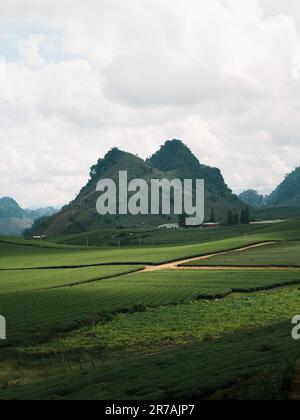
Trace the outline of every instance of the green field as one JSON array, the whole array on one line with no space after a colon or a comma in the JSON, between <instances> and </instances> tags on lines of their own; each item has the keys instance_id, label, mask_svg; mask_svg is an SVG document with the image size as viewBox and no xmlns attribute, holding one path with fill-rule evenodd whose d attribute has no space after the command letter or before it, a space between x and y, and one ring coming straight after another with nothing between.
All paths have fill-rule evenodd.
<instances>
[{"instance_id":1,"label":"green field","mask_svg":"<svg viewBox=\"0 0 300 420\"><path fill-rule=\"evenodd\" d=\"M53 244L80 246L86 246L107 247L131 247L172 245L189 244L226 239L262 232L265 228L270 228L270 225L237 225L239 226L223 227L216 230L194 228L186 229L153 229L149 230L105 229L83 233L70 235L53 239Z\"/></svg>"},{"instance_id":2,"label":"green field","mask_svg":"<svg viewBox=\"0 0 300 420\"><path fill-rule=\"evenodd\" d=\"M277 266L294 267L292 266L300 267L300 242L294 241L296 242L281 242L271 245L265 246L263 249L259 248L238 252L231 252L227 254L213 257L208 259L196 261L186 264L188 266L195 266L199 265L210 266Z\"/></svg>"},{"instance_id":3,"label":"green field","mask_svg":"<svg viewBox=\"0 0 300 420\"><path fill-rule=\"evenodd\" d=\"M174 242L167 245L129 247L125 246L83 247L79 240L70 247L63 242L66 238L57 238L58 243L28 241L12 238L0 238L0 314L6 317L8 339L0 342L2 357L0 364L0 399L166 399L171 398L196 399L257 399L264 397L271 399L287 398L296 363L300 358L299 343L291 339L291 319L300 309L300 221L270 225L228 228L208 232L195 230L163 232L162 240ZM228 269L164 269L142 272L144 265L154 265L222 252L227 253L196 262L191 265L225 265ZM277 243L242 251L231 251L251 245L264 243L270 241ZM151 231L149 239L153 240L161 231ZM190 238L199 233L198 242Z\"/></svg>"},{"instance_id":4,"label":"green field","mask_svg":"<svg viewBox=\"0 0 300 420\"><path fill-rule=\"evenodd\" d=\"M161 351L168 347L172 348L179 345L188 344L195 341L202 342L208 337L216 339L226 335L230 335L239 330L261 328L271 324L291 319L300 307L300 287L286 288L269 292L258 292L245 295L234 294L225 299L215 300L211 302L205 300L193 301L188 305L184 304L163 306L132 314L119 314L110 322L92 327L87 327L41 346L24 349L25 353L46 355L71 351L81 351L102 348L132 351L145 348L147 352Z\"/></svg>"},{"instance_id":5,"label":"green field","mask_svg":"<svg viewBox=\"0 0 300 420\"><path fill-rule=\"evenodd\" d=\"M124 355L120 358L104 358L98 360L93 352L90 357L74 357L68 362L60 357L52 360L41 360L42 378L37 379L38 373L36 363L32 363L31 371L24 370L29 380L23 385L8 386L0 395L0 399L24 400L37 399L63 400L67 399L92 400L110 399L131 400L156 399L160 400L177 399L189 400L216 399L285 399L289 397L287 389L295 362L299 357L299 344L291 339L287 322L223 337L217 340L200 342L189 345L179 346L171 351L147 355L143 354ZM7 371L16 380L16 375L13 364ZM56 375L51 376L50 363L57 368ZM26 369L19 361L18 369ZM30 361L25 362L30 367Z\"/></svg>"},{"instance_id":6,"label":"green field","mask_svg":"<svg viewBox=\"0 0 300 420\"><path fill-rule=\"evenodd\" d=\"M276 240L289 239L300 239L300 232L299 230L300 224L298 219L293 221L277 224L240 225L228 227L222 227L218 229L201 229L197 228L183 229L170 229L134 230L127 230L105 229L66 236L53 239L53 244L79 246L86 247L88 243L89 246L104 247L112 247L116 248L123 247L133 247L179 245L197 244L203 242L212 242L226 239L256 235L261 239L271 240L272 239Z\"/></svg>"},{"instance_id":7,"label":"green field","mask_svg":"<svg viewBox=\"0 0 300 420\"><path fill-rule=\"evenodd\" d=\"M12 293L18 293L28 291L56 288L74 285L82 283L87 283L102 280L108 278L112 278L142 269L144 267L122 266L103 266L101 267L95 267L68 269L46 270L17 270L1 271L0 284L0 297Z\"/></svg>"},{"instance_id":8,"label":"green field","mask_svg":"<svg viewBox=\"0 0 300 420\"><path fill-rule=\"evenodd\" d=\"M71 287L48 289L35 289L36 282L31 282L33 289L28 291L7 293L0 295L0 304L1 310L10 321L11 325L8 339L16 339L19 335L30 334L41 335L50 327L62 330L76 320L80 326L80 321L94 320L98 314L119 312L123 310L129 310L135 305L143 305L147 307L158 307L192 302L199 299L207 299L222 298L234 292L246 292L292 284L300 284L300 272L238 272L211 272L161 271L156 273L140 273ZM60 277L53 276L53 285L61 284ZM51 287L51 273L47 273L47 288Z\"/></svg>"},{"instance_id":9,"label":"green field","mask_svg":"<svg viewBox=\"0 0 300 420\"><path fill-rule=\"evenodd\" d=\"M190 245L132 249L128 248L115 250L109 249L85 249L85 250L41 248L9 244L0 244L0 269L46 268L65 267L63 268L76 267L82 267L90 265L113 264L157 264L192 257L239 248L245 246L261 242L262 238L255 236L247 237L239 237L223 240Z\"/></svg>"}]
</instances>

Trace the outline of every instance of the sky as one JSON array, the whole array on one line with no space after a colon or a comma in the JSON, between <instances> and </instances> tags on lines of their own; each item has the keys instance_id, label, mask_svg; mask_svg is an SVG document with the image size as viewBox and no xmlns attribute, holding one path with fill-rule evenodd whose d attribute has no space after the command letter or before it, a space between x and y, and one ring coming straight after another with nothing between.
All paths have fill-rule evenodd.
<instances>
[{"instance_id":1,"label":"sky","mask_svg":"<svg viewBox=\"0 0 300 420\"><path fill-rule=\"evenodd\" d=\"M0 0L0 196L13 196L23 207L55 205L60 206L72 200L87 181L90 167L111 148L115 146L145 158L151 155L168 139L182 139L193 151L202 163L220 168L228 185L236 194L251 187L265 194L270 193L283 179L285 175L300 165L300 0L84 0Z\"/></svg>"}]
</instances>

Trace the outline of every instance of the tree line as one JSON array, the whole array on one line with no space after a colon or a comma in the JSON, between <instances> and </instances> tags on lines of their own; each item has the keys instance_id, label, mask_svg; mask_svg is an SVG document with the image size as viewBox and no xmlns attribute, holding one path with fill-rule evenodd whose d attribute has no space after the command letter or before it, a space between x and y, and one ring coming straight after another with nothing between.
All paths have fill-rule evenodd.
<instances>
[{"instance_id":1,"label":"tree line","mask_svg":"<svg viewBox=\"0 0 300 420\"><path fill-rule=\"evenodd\" d=\"M230 209L228 212L227 219L227 225L229 226L243 224L250 224L251 220L249 207L246 207L242 209L240 214L233 213ZM209 222L212 223L216 223L217 221L215 214L215 210L213 209L212 208L210 215Z\"/></svg>"},{"instance_id":2,"label":"tree line","mask_svg":"<svg viewBox=\"0 0 300 420\"><path fill-rule=\"evenodd\" d=\"M228 212L227 221L227 225L230 226L242 224L250 224L251 220L249 207L248 207L241 209L241 214L239 214L233 213L230 209Z\"/></svg>"},{"instance_id":3,"label":"tree line","mask_svg":"<svg viewBox=\"0 0 300 420\"><path fill-rule=\"evenodd\" d=\"M246 225L251 223L250 208L246 207L242 209L240 214L235 213L231 210L228 211L227 220L227 226L232 226L242 224ZM215 210L213 207L211 210L209 220L208 218L209 223L217 223L217 218L215 214ZM185 213L179 217L179 225L182 227L186 227L185 222L186 217L188 217Z\"/></svg>"}]
</instances>

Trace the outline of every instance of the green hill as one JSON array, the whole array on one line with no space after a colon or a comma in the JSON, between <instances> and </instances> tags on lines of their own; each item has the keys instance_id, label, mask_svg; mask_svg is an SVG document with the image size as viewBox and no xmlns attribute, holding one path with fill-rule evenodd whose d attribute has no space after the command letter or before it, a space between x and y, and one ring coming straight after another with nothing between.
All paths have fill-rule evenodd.
<instances>
[{"instance_id":1,"label":"green hill","mask_svg":"<svg viewBox=\"0 0 300 420\"><path fill-rule=\"evenodd\" d=\"M33 221L29 214L24 210L20 207L16 201L8 197L4 197L0 199L0 235L21 235L25 228L31 228Z\"/></svg>"},{"instance_id":2,"label":"green hill","mask_svg":"<svg viewBox=\"0 0 300 420\"><path fill-rule=\"evenodd\" d=\"M39 219L41 217L53 215L56 211L53 207L45 208L40 208L36 210L26 210L22 209L18 203L13 199L8 197L4 197L0 199L0 235L7 236L21 236L24 230L31 228L35 220Z\"/></svg>"},{"instance_id":3,"label":"green hill","mask_svg":"<svg viewBox=\"0 0 300 420\"><path fill-rule=\"evenodd\" d=\"M268 202L268 206L273 207L300 207L300 167L299 167L293 171L293 172L286 176L285 180L282 182L270 196Z\"/></svg>"},{"instance_id":4,"label":"green hill","mask_svg":"<svg viewBox=\"0 0 300 420\"><path fill-rule=\"evenodd\" d=\"M99 180L106 178L113 179L118 186L119 171L128 171L128 181L137 178L145 179L150 186L151 179L172 179L176 178L183 179L205 179L206 187L206 218L208 219L213 207L217 221L222 222L226 221L228 209L240 214L243 205L226 185L219 169L209 167L201 164L189 149L179 140L168 141L155 155L145 161L132 154L121 151L115 148L110 151L91 168L89 181L82 189L74 201L53 217L39 221L33 228L34 234L44 234L49 237L85 232L103 228L147 228L167 223L178 222L178 216L170 215L149 216L141 215L133 216L129 215L123 216L100 216L96 211L96 202L99 196L95 189Z\"/></svg>"}]
</instances>

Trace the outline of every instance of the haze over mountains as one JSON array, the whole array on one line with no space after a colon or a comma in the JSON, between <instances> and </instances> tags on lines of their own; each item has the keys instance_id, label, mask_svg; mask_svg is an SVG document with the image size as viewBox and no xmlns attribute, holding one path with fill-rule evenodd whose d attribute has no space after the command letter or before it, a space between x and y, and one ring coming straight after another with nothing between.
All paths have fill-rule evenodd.
<instances>
[{"instance_id":1,"label":"haze over mountains","mask_svg":"<svg viewBox=\"0 0 300 420\"><path fill-rule=\"evenodd\" d=\"M224 179L219 169L209 167L201 164L189 148L179 140L172 140L165 143L158 152L145 161L135 155L116 149L109 151L103 159L99 159L96 165L91 168L90 179L86 186L82 189L76 199L49 220L36 224L33 231L37 234L44 234L48 236L76 233L96 229L102 227L142 227L157 226L164 223L178 222L178 216L149 216L139 215L134 217L130 215L126 216L100 216L96 211L96 202L99 195L96 191L96 186L100 178L107 178L112 179L118 184L119 171L128 171L128 179L140 178L146 180L149 184L151 179L172 179L176 178L185 179L205 179L205 201L206 219L208 219L213 208L217 220L225 222L229 210L239 214L244 205L232 192L225 183Z\"/></svg>"},{"instance_id":2,"label":"haze over mountains","mask_svg":"<svg viewBox=\"0 0 300 420\"><path fill-rule=\"evenodd\" d=\"M294 171L287 175L282 183L268 196L260 195L257 191L253 190L248 190L239 195L240 200L250 206L255 208L268 207L300 208L300 166L294 170Z\"/></svg>"},{"instance_id":3,"label":"haze over mountains","mask_svg":"<svg viewBox=\"0 0 300 420\"><path fill-rule=\"evenodd\" d=\"M274 218L297 217L300 206L300 167L287 176L270 196L264 196L253 190L248 190L237 196L233 194L225 182L220 170L201 164L189 148L181 140L172 140L165 143L155 154L145 161L137 156L114 148L107 153L104 158L100 158L91 168L89 181L81 190L76 198L59 212L53 208L26 210L22 209L15 200L7 197L0 199L0 235L21 235L25 229L31 229L30 233L49 236L53 236L76 233L102 228L127 227L146 227L157 226L165 223L178 222L178 216L147 216L143 215L133 216L129 215L123 216L115 215L100 216L96 211L96 202L99 196L95 189L99 180L105 178L113 179L118 184L119 171L128 171L128 181L137 178L145 179L150 185L151 179L205 179L205 217L208 221L213 208L216 220L225 224L229 210L238 215L246 205L258 210L262 214L254 212L259 217Z\"/></svg>"},{"instance_id":4,"label":"haze over mountains","mask_svg":"<svg viewBox=\"0 0 300 420\"><path fill-rule=\"evenodd\" d=\"M42 208L34 210L28 209L22 209L17 202L13 199L9 197L0 198L0 235L7 236L18 236L22 234L25 229L31 228L35 220L39 219L41 217L48 217L54 214L58 210L51 207L47 208Z\"/></svg>"}]
</instances>

